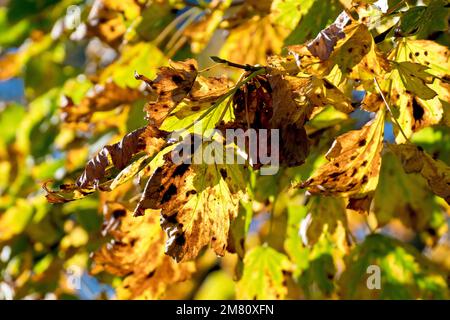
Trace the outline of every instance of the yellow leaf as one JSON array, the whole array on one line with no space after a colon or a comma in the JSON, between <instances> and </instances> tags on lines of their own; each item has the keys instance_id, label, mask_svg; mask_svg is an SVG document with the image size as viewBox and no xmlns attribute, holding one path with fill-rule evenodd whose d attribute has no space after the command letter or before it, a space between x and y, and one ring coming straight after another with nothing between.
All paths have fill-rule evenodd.
<instances>
[{"instance_id":1,"label":"yellow leaf","mask_svg":"<svg viewBox=\"0 0 450 320\"><path fill-rule=\"evenodd\" d=\"M381 152L383 145L384 119L384 109L380 109L377 114L376 118L370 123L365 125L362 129L348 132L338 137L333 144L326 156L329 162L317 169L313 176L299 186L302 188L307 188L311 194L336 195L350 197L350 199L347 207L359 211L368 211L373 194L377 186L381 161Z\"/></svg>"}]
</instances>

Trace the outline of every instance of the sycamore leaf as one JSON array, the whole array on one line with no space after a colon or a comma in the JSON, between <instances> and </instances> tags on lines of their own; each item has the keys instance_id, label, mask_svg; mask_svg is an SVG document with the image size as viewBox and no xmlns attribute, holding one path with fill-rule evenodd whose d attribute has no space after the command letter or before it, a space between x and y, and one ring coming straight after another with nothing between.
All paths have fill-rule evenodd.
<instances>
[{"instance_id":1,"label":"sycamore leaf","mask_svg":"<svg viewBox=\"0 0 450 320\"><path fill-rule=\"evenodd\" d=\"M330 68L328 69L331 70L334 65L337 64L343 73L351 73L352 69L360 63L364 63L363 59L374 50L374 42L370 32L364 24L354 23L345 28L345 38L339 41L329 59ZM375 68L379 64L376 59L372 59L377 63L372 66L368 66L368 69L372 68L371 74L375 75Z\"/></svg>"},{"instance_id":2,"label":"sycamore leaf","mask_svg":"<svg viewBox=\"0 0 450 320\"><path fill-rule=\"evenodd\" d=\"M408 90L412 92L420 98L427 100L434 98L438 94L428 87L427 84L431 84L433 81L433 76L425 71L428 67L420 64L407 61L401 62L395 64L397 70L401 79L406 90Z\"/></svg>"},{"instance_id":3,"label":"sycamore leaf","mask_svg":"<svg viewBox=\"0 0 450 320\"><path fill-rule=\"evenodd\" d=\"M307 9L314 0L300 2L296 0L273 0L271 7L271 19L274 23L283 27L287 29L292 30L296 27L302 15Z\"/></svg>"},{"instance_id":4,"label":"sycamore leaf","mask_svg":"<svg viewBox=\"0 0 450 320\"><path fill-rule=\"evenodd\" d=\"M122 48L122 53L119 58L105 68L99 75L99 83L104 84L110 81L114 82L119 86L123 88L137 88L140 84L134 77L135 73L144 74L151 78L155 76L155 68L166 63L166 59L161 51L152 43L141 42L132 45L128 44Z\"/></svg>"},{"instance_id":5,"label":"sycamore leaf","mask_svg":"<svg viewBox=\"0 0 450 320\"><path fill-rule=\"evenodd\" d=\"M449 2L446 0L432 0L428 6L418 6L409 8L407 11L402 12L400 19L399 30L396 32L403 36L408 36L416 34L419 34L419 38L425 38L433 32L440 30L448 30L448 21L449 9L444 6Z\"/></svg>"},{"instance_id":6,"label":"sycamore leaf","mask_svg":"<svg viewBox=\"0 0 450 320\"><path fill-rule=\"evenodd\" d=\"M422 150L411 144L402 144L398 145L390 145L390 147L393 151L400 159L406 173L419 173L427 180L428 185L435 194L445 199L447 203L450 203L450 168L443 162L439 160L434 160L432 157Z\"/></svg>"},{"instance_id":7,"label":"sycamore leaf","mask_svg":"<svg viewBox=\"0 0 450 320\"><path fill-rule=\"evenodd\" d=\"M97 84L88 91L80 103L76 104L73 101L69 96L65 96L62 106L61 115L62 120L68 123L89 123L94 112L99 112L111 110L123 104L131 103L143 97L140 91L133 89L120 87L113 82L109 82L104 85Z\"/></svg>"},{"instance_id":8,"label":"sycamore leaf","mask_svg":"<svg viewBox=\"0 0 450 320\"><path fill-rule=\"evenodd\" d=\"M170 67L161 67L155 80L150 80L139 75L137 75L137 79L143 79L150 87L153 91L154 96L152 97L154 101L148 103L145 108L149 120L157 126L160 126L169 113L184 99L191 90L197 75L197 65L196 61L192 59L181 62L171 62Z\"/></svg>"},{"instance_id":9,"label":"sycamore leaf","mask_svg":"<svg viewBox=\"0 0 450 320\"><path fill-rule=\"evenodd\" d=\"M229 98L232 85L231 81L225 77L216 78L214 77L206 78L198 75L190 91L185 97L170 113L160 126L160 130L169 131L181 130L187 128L194 130L193 123L195 122L202 127L202 131L215 128L217 124L220 120L228 121L232 118L227 111L231 111Z\"/></svg>"},{"instance_id":10,"label":"sycamore leaf","mask_svg":"<svg viewBox=\"0 0 450 320\"><path fill-rule=\"evenodd\" d=\"M348 132L338 137L333 144L326 156L329 162L320 167L309 179L300 185L301 188L307 188L311 194L338 195L351 197L347 207L359 211L368 211L373 193L377 185L381 161L381 152L383 145L384 117L384 111L382 108L377 114L376 118L370 123L365 125L362 129Z\"/></svg>"},{"instance_id":11,"label":"sycamore leaf","mask_svg":"<svg viewBox=\"0 0 450 320\"><path fill-rule=\"evenodd\" d=\"M166 154L165 159L165 164L156 170L148 181L141 198L135 210L134 215L139 216L144 214L146 209L161 209L161 225L168 235L166 247L166 253L179 261L186 261L195 258L203 247L209 244L219 256L224 254L227 247L229 230L231 222L237 216L239 203L245 189L245 174L242 170L243 165L231 164L207 164L211 159L201 164L189 163L175 164L172 159L172 154ZM192 157L196 159L199 155L205 157L210 152L215 153L215 158L225 155L224 146L216 140L197 149Z\"/></svg>"},{"instance_id":12,"label":"sycamore leaf","mask_svg":"<svg viewBox=\"0 0 450 320\"><path fill-rule=\"evenodd\" d=\"M431 100L423 100L410 94L406 93L401 94L393 90L393 95L391 101L392 105L400 111L397 119L407 137L411 137L413 133L423 128L431 126L439 123L443 115L442 104L437 97ZM394 131L396 135L396 141L400 143L405 141L403 136L395 126Z\"/></svg>"},{"instance_id":13,"label":"sycamore leaf","mask_svg":"<svg viewBox=\"0 0 450 320\"><path fill-rule=\"evenodd\" d=\"M267 56L280 53L283 45L283 41L289 31L285 28L272 24L270 16L261 17L255 16L237 27L231 30L229 35L219 53L219 56L231 61L238 63L246 63L251 65L258 64L265 64Z\"/></svg>"},{"instance_id":14,"label":"sycamore leaf","mask_svg":"<svg viewBox=\"0 0 450 320\"><path fill-rule=\"evenodd\" d=\"M392 54L390 58L398 62L408 61L427 66L429 69L429 73L433 75L442 77L449 74L450 66L450 59L449 61L450 51L448 48L430 40L418 40L404 39L399 42L397 55Z\"/></svg>"},{"instance_id":15,"label":"sycamore leaf","mask_svg":"<svg viewBox=\"0 0 450 320\"><path fill-rule=\"evenodd\" d=\"M317 243L323 232L328 232L333 238L335 242L344 252L348 246L348 241L347 236L348 226L345 205L343 198L327 197L315 197L308 202L309 214L302 223L303 230L301 234L303 238L305 245L311 246Z\"/></svg>"},{"instance_id":16,"label":"sycamore leaf","mask_svg":"<svg viewBox=\"0 0 450 320\"><path fill-rule=\"evenodd\" d=\"M345 11L344 11L336 18L335 22L323 30L319 32L316 38L307 45L307 47L314 56L319 57L322 61L327 60L330 56L338 40L344 38L345 36L344 28L349 24L351 20Z\"/></svg>"},{"instance_id":17,"label":"sycamore leaf","mask_svg":"<svg viewBox=\"0 0 450 320\"><path fill-rule=\"evenodd\" d=\"M282 299L287 295L287 290L284 279L286 272L290 272L292 267L287 257L283 254L278 252L272 248L267 246L260 246L248 251L244 259L244 269L242 278L237 284L237 299L265 299L267 300Z\"/></svg>"},{"instance_id":18,"label":"sycamore leaf","mask_svg":"<svg viewBox=\"0 0 450 320\"><path fill-rule=\"evenodd\" d=\"M141 163L127 167L134 156L144 151L150 158L162 149L165 144L165 134L152 126L148 126L136 130L125 136L121 141L114 144L103 147L98 154L87 163L84 171L73 185L69 184L61 185L59 191L51 191L44 184L44 188L47 192L46 196L49 202L56 203L65 202L81 198L97 189L102 190L110 190L112 185L116 187L130 178L131 174L137 173ZM126 169L121 173L113 180L107 181L109 172L113 169L121 170Z\"/></svg>"},{"instance_id":19,"label":"sycamore leaf","mask_svg":"<svg viewBox=\"0 0 450 320\"><path fill-rule=\"evenodd\" d=\"M450 100L450 96L447 84L440 79L444 79L449 76L450 64L449 56L450 52L447 48L429 40L410 40L404 39L399 42L397 51L397 55L391 54L389 58L395 61L393 66L404 66L399 69L394 69L389 78L392 83L386 82L384 88L391 88L391 103L394 109L398 109L398 114L397 119L407 137L411 137L412 133L425 127L437 124L445 117L444 113L446 106ZM401 143L405 142L403 135L399 132L397 128L394 128L397 143ZM436 77L433 82L430 76ZM428 68L426 73L424 68ZM413 93L418 96L412 96ZM425 99L434 96L428 100Z\"/></svg>"},{"instance_id":20,"label":"sycamore leaf","mask_svg":"<svg viewBox=\"0 0 450 320\"><path fill-rule=\"evenodd\" d=\"M281 149L280 162L291 166L296 166L303 163L309 151L309 144L304 127L305 122L315 113L316 113L326 106L331 105L340 111L348 113L354 110L348 98L338 89L327 80L314 77L301 78L280 74L274 71L268 79L272 90L272 114L269 125L273 128L280 128L280 144L284 147Z\"/></svg>"},{"instance_id":21,"label":"sycamore leaf","mask_svg":"<svg viewBox=\"0 0 450 320\"><path fill-rule=\"evenodd\" d=\"M403 169L400 160L391 152L386 152L383 156L379 182L375 193L373 210L377 218L378 227L382 227L390 222L393 218L398 218L402 224L409 228L421 233L433 243L437 241L445 230L446 224L444 216L440 207L437 203L435 197L428 188L426 180L418 174L406 174Z\"/></svg>"},{"instance_id":22,"label":"sycamore leaf","mask_svg":"<svg viewBox=\"0 0 450 320\"><path fill-rule=\"evenodd\" d=\"M302 15L300 22L287 38L284 43L288 45L302 43L309 39L313 35L317 34L327 26L333 23L333 22L343 9L341 2L337 0L322 1L318 0L314 0L310 1L304 1L300 3Z\"/></svg>"},{"instance_id":23,"label":"sycamore leaf","mask_svg":"<svg viewBox=\"0 0 450 320\"><path fill-rule=\"evenodd\" d=\"M341 294L347 299L448 299L448 290L446 276L442 273L414 248L398 241L379 234L374 234L367 237L364 242L354 249L347 261L347 268L340 278L341 288ZM370 289L367 284L374 284L374 269L369 269L370 266L378 266L381 272L380 277L380 290Z\"/></svg>"},{"instance_id":24,"label":"sycamore leaf","mask_svg":"<svg viewBox=\"0 0 450 320\"><path fill-rule=\"evenodd\" d=\"M160 227L157 212L152 212L144 217L133 217L130 211L118 203L106 202L107 209L104 226L104 231L113 237L113 241L105 245L94 254L94 266L92 272L95 274L103 271L124 277L120 285L116 288L119 299L157 299L163 297L167 289L171 284L188 279L195 270L193 262L177 263L164 254L165 233Z\"/></svg>"}]
</instances>

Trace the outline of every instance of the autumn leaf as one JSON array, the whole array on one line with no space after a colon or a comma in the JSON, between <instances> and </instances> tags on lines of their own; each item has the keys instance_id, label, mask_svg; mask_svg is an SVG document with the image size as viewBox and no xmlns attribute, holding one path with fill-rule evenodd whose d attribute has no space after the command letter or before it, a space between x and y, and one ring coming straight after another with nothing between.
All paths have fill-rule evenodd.
<instances>
[{"instance_id":1,"label":"autumn leaf","mask_svg":"<svg viewBox=\"0 0 450 320\"><path fill-rule=\"evenodd\" d=\"M168 287L172 284L188 279L195 270L195 265L191 262L177 264L171 257L164 255L164 245L166 237L164 231L160 228L158 214L157 212L152 212L143 217L133 217L132 213L119 203L107 202L105 208L106 213L104 225L104 232L110 234L115 240L105 245L94 254L94 266L92 270L94 274L105 271L124 278L116 290L119 299L157 299L163 297Z\"/></svg>"},{"instance_id":2,"label":"autumn leaf","mask_svg":"<svg viewBox=\"0 0 450 320\"><path fill-rule=\"evenodd\" d=\"M383 146L384 118L384 111L380 109L375 119L361 129L348 132L338 137L333 144L325 157L330 161L315 171L312 177L300 185L301 188L307 188L311 194L315 194L348 196L350 199L347 207L359 211L368 211L372 197L378 182L379 173L381 162L381 151Z\"/></svg>"},{"instance_id":3,"label":"autumn leaf","mask_svg":"<svg viewBox=\"0 0 450 320\"><path fill-rule=\"evenodd\" d=\"M169 114L160 126L160 130L171 131L181 130L185 129L189 131L194 130L194 123L202 128L202 133L210 129L214 129L220 121L231 121L231 115L230 99L233 83L225 77L212 77L206 78L202 76L198 76L192 86L191 90L185 97Z\"/></svg>"},{"instance_id":4,"label":"autumn leaf","mask_svg":"<svg viewBox=\"0 0 450 320\"><path fill-rule=\"evenodd\" d=\"M351 299L445 299L449 295L445 276L413 247L379 234L375 234L367 237L364 242L354 249L347 260L347 268L342 275L339 282L348 284L341 288L343 297ZM370 289L367 284L375 285L375 271L366 272L370 266L378 267L380 271L380 290ZM372 275L372 280L368 279Z\"/></svg>"},{"instance_id":5,"label":"autumn leaf","mask_svg":"<svg viewBox=\"0 0 450 320\"><path fill-rule=\"evenodd\" d=\"M267 300L282 299L287 295L287 289L284 283L285 273L291 271L291 265L287 257L283 254L278 252L272 248L267 246L259 246L247 252L244 261L244 268L243 275L237 286L237 299L265 299Z\"/></svg>"},{"instance_id":6,"label":"autumn leaf","mask_svg":"<svg viewBox=\"0 0 450 320\"><path fill-rule=\"evenodd\" d=\"M305 245L312 246L316 244L322 234L328 232L333 238L334 242L339 246L342 251L347 251L349 244L349 232L345 207L345 202L342 198L328 197L315 197L309 200L309 212L302 224L301 235L304 240Z\"/></svg>"},{"instance_id":7,"label":"autumn leaf","mask_svg":"<svg viewBox=\"0 0 450 320\"><path fill-rule=\"evenodd\" d=\"M161 67L155 80L144 79L153 91L154 95L153 97L154 101L149 102L146 106L147 117L155 126L160 126L169 113L184 99L191 90L197 75L197 62L191 58L183 62L172 62L171 67ZM137 75L138 80L143 76Z\"/></svg>"},{"instance_id":8,"label":"autumn leaf","mask_svg":"<svg viewBox=\"0 0 450 320\"><path fill-rule=\"evenodd\" d=\"M125 136L120 142L103 147L98 154L87 163L84 171L77 180L75 184L65 184L60 186L60 190L56 191L51 191L44 184L44 187L47 192L47 199L53 203L65 202L81 198L90 193L96 190L109 190L112 183L117 186L129 179L131 175L128 174L130 170L135 174L140 166L130 168L126 168L129 164L133 157L139 153L144 152L153 157L165 144L164 138L166 134L151 126L147 126L136 130ZM113 180L107 181L108 177L107 172L113 168L119 170L126 169L126 173L121 173L122 181Z\"/></svg>"},{"instance_id":9,"label":"autumn leaf","mask_svg":"<svg viewBox=\"0 0 450 320\"><path fill-rule=\"evenodd\" d=\"M434 81L433 76L425 71L429 68L423 65L411 62L406 61L404 62L400 62L395 65L405 88L417 96L422 99L428 100L433 98L438 94L428 87L427 84L430 84Z\"/></svg>"},{"instance_id":10,"label":"autumn leaf","mask_svg":"<svg viewBox=\"0 0 450 320\"><path fill-rule=\"evenodd\" d=\"M441 161L439 160L434 160L432 157L422 150L411 144L401 144L399 145L391 145L389 146L400 159L406 173L419 173L426 179L431 190L437 195L445 199L447 203L450 203L450 168Z\"/></svg>"},{"instance_id":11,"label":"autumn leaf","mask_svg":"<svg viewBox=\"0 0 450 320\"><path fill-rule=\"evenodd\" d=\"M161 225L168 235L166 246L166 253L179 261L185 261L195 258L203 247L209 244L218 255L224 255L227 245L230 225L232 220L236 218L238 211L239 201L245 190L245 174L242 170L243 165L233 164L206 164L173 163L172 154L166 154L164 165L156 170L146 184L145 189L134 213L135 216L143 215L146 209L161 209ZM202 156L201 152L207 148L214 148L204 152L219 152L224 156L225 152L221 143L214 141L210 144L206 144L194 152L193 158Z\"/></svg>"},{"instance_id":12,"label":"autumn leaf","mask_svg":"<svg viewBox=\"0 0 450 320\"><path fill-rule=\"evenodd\" d=\"M274 71L268 79L272 90L272 116L270 119L270 124L271 128L280 128L280 143L283 147L281 151L281 162L290 166L294 166L302 164L308 154L309 148L309 144L304 127L306 122L313 114L318 112L327 105L331 105L340 111L347 113L353 111L350 101L334 86L328 80L311 77L302 78L280 74Z\"/></svg>"},{"instance_id":13,"label":"autumn leaf","mask_svg":"<svg viewBox=\"0 0 450 320\"><path fill-rule=\"evenodd\" d=\"M335 46L339 39L345 38L345 33L344 29L351 21L351 19L345 11L336 18L335 22L326 28L319 32L316 38L307 45L307 47L311 53L315 56L319 58L323 61L328 59L333 51Z\"/></svg>"},{"instance_id":14,"label":"autumn leaf","mask_svg":"<svg viewBox=\"0 0 450 320\"><path fill-rule=\"evenodd\" d=\"M391 104L398 109L398 114L397 119L407 137L410 138L413 133L425 127L437 124L443 119L445 106L450 100L447 85L442 79L449 76L449 52L447 48L428 40L414 40L406 39L399 42L397 50L388 57L395 61L393 66L398 66L392 72L389 77L393 85L385 84L386 88L391 87ZM405 139L395 127L396 143L404 143Z\"/></svg>"},{"instance_id":15,"label":"autumn leaf","mask_svg":"<svg viewBox=\"0 0 450 320\"><path fill-rule=\"evenodd\" d=\"M66 95L64 98L64 102L62 105L61 116L62 120L68 123L89 123L94 112L99 112L111 110L123 104L131 103L143 97L143 95L140 91L127 88L118 87L114 82L109 82L108 84L102 85L97 84L86 93L86 95L79 104L75 105L72 99Z\"/></svg>"},{"instance_id":16,"label":"autumn leaf","mask_svg":"<svg viewBox=\"0 0 450 320\"><path fill-rule=\"evenodd\" d=\"M255 16L231 30L229 35L224 44L220 49L219 56L231 61L239 63L258 64L265 64L267 55L278 54L281 52L284 38L288 35L289 31L282 27L272 24L270 16L262 17Z\"/></svg>"},{"instance_id":17,"label":"autumn leaf","mask_svg":"<svg viewBox=\"0 0 450 320\"><path fill-rule=\"evenodd\" d=\"M402 224L409 228L421 233L425 241L432 244L435 243L446 230L446 225L442 207L437 202L433 194L427 186L426 180L417 173L406 174L403 169L400 160L391 152L386 152L383 156L379 181L375 194L373 210L377 218L377 223L379 228L384 226L397 217Z\"/></svg>"}]
</instances>

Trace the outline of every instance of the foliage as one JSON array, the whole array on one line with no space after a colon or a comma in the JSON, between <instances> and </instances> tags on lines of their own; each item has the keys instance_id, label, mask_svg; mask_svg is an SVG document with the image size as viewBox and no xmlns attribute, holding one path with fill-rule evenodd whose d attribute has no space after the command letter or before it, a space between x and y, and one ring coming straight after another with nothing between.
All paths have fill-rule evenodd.
<instances>
[{"instance_id":1,"label":"foliage","mask_svg":"<svg viewBox=\"0 0 450 320\"><path fill-rule=\"evenodd\" d=\"M5 298L53 298L184 299L226 298L249 299L449 299L449 295L450 141L450 74L448 24L450 5L447 0L417 1L284 0L206 1L152 0L64 0L28 1L10 0L0 7L0 98L6 85L22 78L25 89L20 99L0 101L0 297ZM240 150L235 142L226 141L218 134L230 129L279 129L279 171L273 175L261 174L266 165L252 156L248 143ZM381 268L381 288L371 289L365 284L371 264ZM91 289L72 285L81 275L102 283ZM185 163L175 161L172 150L194 150ZM67 7L79 9L81 23L73 27ZM230 152L242 161L235 164L215 163ZM183 129L184 140L173 139Z\"/></svg>"}]
</instances>

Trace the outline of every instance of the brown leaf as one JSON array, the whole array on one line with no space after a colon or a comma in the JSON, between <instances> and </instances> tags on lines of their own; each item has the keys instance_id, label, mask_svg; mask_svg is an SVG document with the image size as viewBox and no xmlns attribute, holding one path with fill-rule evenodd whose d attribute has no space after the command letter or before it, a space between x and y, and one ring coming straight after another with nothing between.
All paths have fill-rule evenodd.
<instances>
[{"instance_id":1,"label":"brown leaf","mask_svg":"<svg viewBox=\"0 0 450 320\"><path fill-rule=\"evenodd\" d=\"M195 258L203 247L210 243L215 252L219 255L223 255L227 247L228 236L231 220L236 217L240 198L245 187L244 174L240 165L204 164L174 164L171 159L171 154L166 154L165 159L165 164L156 170L149 180L139 203L135 210L134 216L143 215L146 209L161 209L161 225L168 235L166 246L166 253L179 261L185 261Z\"/></svg>"},{"instance_id":2,"label":"brown leaf","mask_svg":"<svg viewBox=\"0 0 450 320\"><path fill-rule=\"evenodd\" d=\"M124 277L123 282L116 288L118 299L157 299L163 297L168 287L173 284L188 279L195 270L195 265L191 262L178 264L169 257L164 254L165 233L160 226L157 212L152 212L143 217L134 217L122 204L107 202L104 229L107 233L113 237L113 241L105 245L96 252L93 259L95 263L92 271L94 274L104 271L116 275Z\"/></svg>"},{"instance_id":3,"label":"brown leaf","mask_svg":"<svg viewBox=\"0 0 450 320\"><path fill-rule=\"evenodd\" d=\"M60 186L59 190L55 191L51 191L44 184L43 188L48 192L46 196L49 202L57 203L70 201L81 198L97 189L104 190L109 190L109 186L115 179L108 181L108 171L112 168L120 170L125 168L131 162L133 157L144 151L149 156L155 155L165 144L165 139L166 133L159 130L151 126L147 126L136 130L128 134L120 141L114 144L103 147L98 154L87 163L84 171L77 180L75 184L65 184Z\"/></svg>"},{"instance_id":4,"label":"brown leaf","mask_svg":"<svg viewBox=\"0 0 450 320\"><path fill-rule=\"evenodd\" d=\"M147 116L151 123L158 127L159 127L167 116L188 94L191 90L197 75L197 62L193 59L188 59L182 62L171 62L170 67L161 67L155 80L144 79L153 91L154 97L154 101L147 104L145 108ZM137 74L138 80L143 78Z\"/></svg>"},{"instance_id":5,"label":"brown leaf","mask_svg":"<svg viewBox=\"0 0 450 320\"><path fill-rule=\"evenodd\" d=\"M400 159L406 173L419 173L426 179L431 190L437 195L445 199L446 202L450 204L450 168L443 162L439 160L434 160L432 157L422 150L411 144L400 144L398 145L389 145L392 150Z\"/></svg>"},{"instance_id":6,"label":"brown leaf","mask_svg":"<svg viewBox=\"0 0 450 320\"><path fill-rule=\"evenodd\" d=\"M128 165L134 155L142 151L148 151L154 148L158 151L165 141L161 139L165 136L165 134L152 126L148 126L136 130L126 135L120 142L103 147L97 155L87 163L84 171L76 182L77 186L81 188L98 187L101 179L105 177L105 172L108 166L113 166L117 169L123 169L127 165ZM151 150L152 154L156 150Z\"/></svg>"},{"instance_id":7,"label":"brown leaf","mask_svg":"<svg viewBox=\"0 0 450 320\"><path fill-rule=\"evenodd\" d=\"M347 13L344 11L336 18L335 22L323 30L319 32L316 38L306 45L309 50L314 56L319 57L322 61L328 59L333 51L334 47L339 39L345 38L344 28L351 20Z\"/></svg>"},{"instance_id":8,"label":"brown leaf","mask_svg":"<svg viewBox=\"0 0 450 320\"><path fill-rule=\"evenodd\" d=\"M359 211L367 211L374 191L377 186L381 162L381 152L383 145L384 117L384 110L381 109L374 120L359 130L353 130L342 135L337 138L325 157L330 161L317 169L313 176L299 186L307 189L312 194L337 195L351 198L347 207Z\"/></svg>"},{"instance_id":9,"label":"brown leaf","mask_svg":"<svg viewBox=\"0 0 450 320\"><path fill-rule=\"evenodd\" d=\"M104 85L95 85L85 96L78 105L74 104L70 97L65 97L64 103L62 107L61 119L67 123L89 123L94 112L98 112L111 110L123 104L131 103L143 97L140 91L128 88L123 88L117 85L113 82L109 82Z\"/></svg>"}]
</instances>

